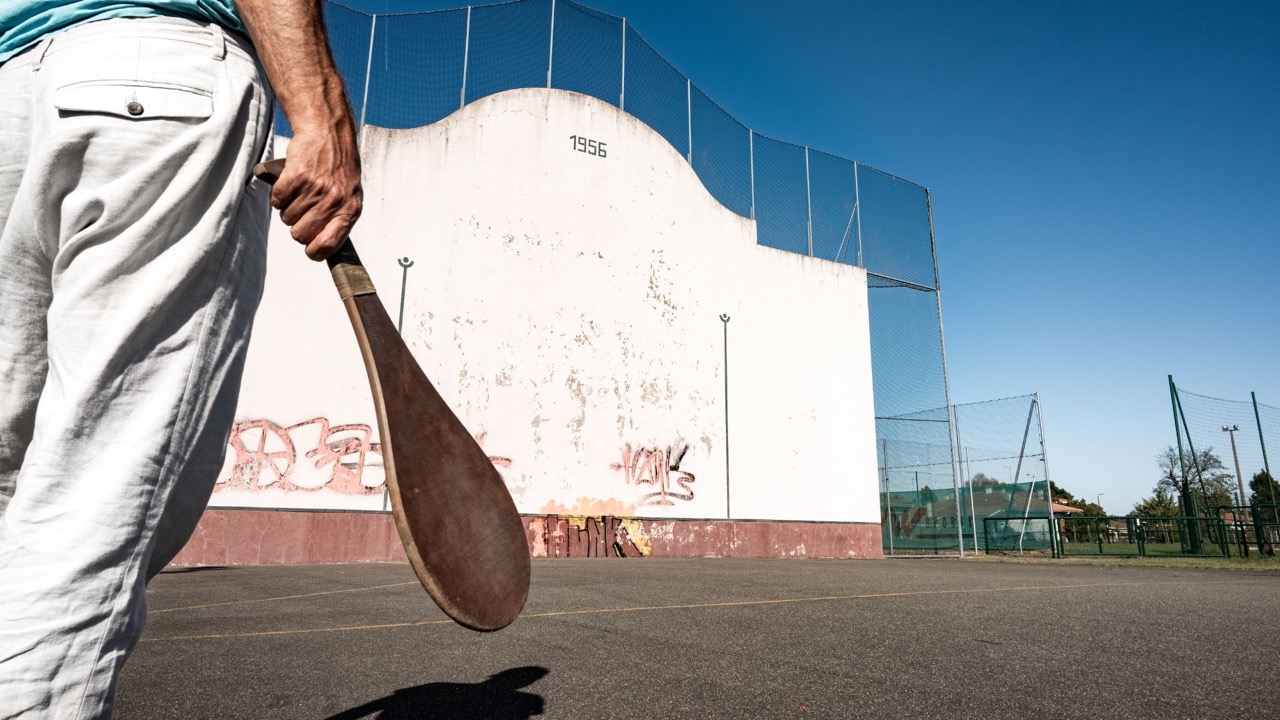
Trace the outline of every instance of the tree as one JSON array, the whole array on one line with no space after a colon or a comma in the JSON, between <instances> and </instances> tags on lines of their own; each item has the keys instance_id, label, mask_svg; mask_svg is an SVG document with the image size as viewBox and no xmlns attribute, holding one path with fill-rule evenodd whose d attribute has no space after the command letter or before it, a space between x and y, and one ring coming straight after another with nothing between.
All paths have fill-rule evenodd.
<instances>
[{"instance_id":1,"label":"tree","mask_svg":"<svg viewBox=\"0 0 1280 720\"><path fill-rule=\"evenodd\" d=\"M1184 514L1203 514L1213 507L1236 504L1233 499L1234 475L1227 472L1222 460L1213 453L1211 446L1193 455L1187 454L1180 459L1178 450L1170 445L1155 457L1161 470L1161 477L1156 486L1157 491L1162 488L1173 497L1181 498ZM1193 506L1197 513L1185 512Z\"/></svg>"},{"instance_id":2,"label":"tree","mask_svg":"<svg viewBox=\"0 0 1280 720\"><path fill-rule=\"evenodd\" d=\"M1097 517L1106 515L1104 510L1099 504L1088 502L1082 498L1077 498L1070 492L1050 481L1050 489L1053 502L1070 506L1081 510L1083 515L1087 517Z\"/></svg>"},{"instance_id":3,"label":"tree","mask_svg":"<svg viewBox=\"0 0 1280 720\"><path fill-rule=\"evenodd\" d=\"M1280 504L1280 484L1265 470L1261 470L1253 475L1248 484L1250 491L1252 504Z\"/></svg>"},{"instance_id":4,"label":"tree","mask_svg":"<svg viewBox=\"0 0 1280 720\"><path fill-rule=\"evenodd\" d=\"M1176 495L1163 485L1157 484L1151 497L1145 498L1134 506L1131 514L1140 517L1171 517L1181 515L1178 499Z\"/></svg>"},{"instance_id":5,"label":"tree","mask_svg":"<svg viewBox=\"0 0 1280 720\"><path fill-rule=\"evenodd\" d=\"M1252 504L1256 506L1274 506L1261 509L1260 514L1262 523L1275 523L1280 522L1280 507L1274 507L1280 500L1280 485L1265 469L1254 474L1249 483Z\"/></svg>"},{"instance_id":6,"label":"tree","mask_svg":"<svg viewBox=\"0 0 1280 720\"><path fill-rule=\"evenodd\" d=\"M974 475L971 482L973 487L992 487L1000 485L1001 483L995 479L980 472Z\"/></svg>"},{"instance_id":7,"label":"tree","mask_svg":"<svg viewBox=\"0 0 1280 720\"><path fill-rule=\"evenodd\" d=\"M1076 499L1073 494L1062 488L1052 481L1050 481L1050 488L1053 501L1064 504L1069 504Z\"/></svg>"}]
</instances>

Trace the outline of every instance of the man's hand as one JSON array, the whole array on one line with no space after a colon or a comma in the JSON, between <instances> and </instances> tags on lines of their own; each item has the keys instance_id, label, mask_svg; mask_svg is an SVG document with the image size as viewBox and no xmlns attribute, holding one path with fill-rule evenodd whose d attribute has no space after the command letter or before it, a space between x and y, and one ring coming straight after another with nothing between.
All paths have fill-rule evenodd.
<instances>
[{"instance_id":1,"label":"man's hand","mask_svg":"<svg viewBox=\"0 0 1280 720\"><path fill-rule=\"evenodd\" d=\"M279 210L282 221L291 227L291 236L306 247L306 254L314 260L323 260L337 250L360 215L363 199L355 126L341 78L332 59L326 39L318 0L236 0L236 5L252 37L273 88L294 133L288 148L288 164L271 192L271 204Z\"/></svg>"},{"instance_id":2,"label":"man's hand","mask_svg":"<svg viewBox=\"0 0 1280 720\"><path fill-rule=\"evenodd\" d=\"M296 130L288 148L288 164L271 192L271 204L279 210L282 221L291 227L291 236L305 247L306 254L313 260L324 260L341 246L361 213L363 197L358 156L344 157L338 154L348 144Z\"/></svg>"}]
</instances>

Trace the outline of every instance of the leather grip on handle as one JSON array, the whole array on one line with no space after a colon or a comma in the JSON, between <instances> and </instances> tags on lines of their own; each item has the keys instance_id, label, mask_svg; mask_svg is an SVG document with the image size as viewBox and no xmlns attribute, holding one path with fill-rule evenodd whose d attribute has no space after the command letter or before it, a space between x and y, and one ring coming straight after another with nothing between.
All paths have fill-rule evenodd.
<instances>
[{"instance_id":1,"label":"leather grip on handle","mask_svg":"<svg viewBox=\"0 0 1280 720\"><path fill-rule=\"evenodd\" d=\"M375 294L376 290L356 251L351 239L347 238L337 251L326 259L330 269L332 278L338 290L340 297L344 300L361 295ZM256 178L273 185L279 178L285 167L286 158L280 158L257 164L252 171Z\"/></svg>"}]
</instances>

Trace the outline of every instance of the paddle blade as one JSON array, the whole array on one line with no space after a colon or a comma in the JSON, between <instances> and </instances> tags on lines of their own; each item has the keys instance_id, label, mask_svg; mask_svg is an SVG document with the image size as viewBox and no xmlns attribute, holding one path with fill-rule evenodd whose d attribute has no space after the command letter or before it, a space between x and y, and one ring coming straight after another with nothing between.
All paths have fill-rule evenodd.
<instances>
[{"instance_id":1,"label":"paddle blade","mask_svg":"<svg viewBox=\"0 0 1280 720\"><path fill-rule=\"evenodd\" d=\"M384 464L397 527L408 558L425 589L450 618L479 632L497 630L511 623L525 606L530 580L530 555L523 525L504 481L493 464L432 385L404 343L375 293L345 299L368 370L379 419Z\"/></svg>"}]
</instances>

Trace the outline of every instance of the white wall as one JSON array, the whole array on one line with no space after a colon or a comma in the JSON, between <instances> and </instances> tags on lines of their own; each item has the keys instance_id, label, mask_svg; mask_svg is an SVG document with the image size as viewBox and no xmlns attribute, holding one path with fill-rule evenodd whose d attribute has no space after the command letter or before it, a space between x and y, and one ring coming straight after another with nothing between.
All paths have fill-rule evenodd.
<instances>
[{"instance_id":1,"label":"white wall","mask_svg":"<svg viewBox=\"0 0 1280 720\"><path fill-rule=\"evenodd\" d=\"M393 320L398 316L403 271L396 259L408 257L403 335L433 382L498 464L522 512L610 514L681 518L726 517L724 329L720 314L728 314L729 431L733 518L879 522L866 281L863 270L755 245L755 224L718 205L680 155L655 131L611 105L576 93L526 88L485 98L434 125L410 130L367 128L363 139L367 206L354 238ZM292 507L382 508L375 427L334 432L333 426L374 424L364 373L346 319L323 265L310 264L279 225L273 229L267 291L254 335L238 416L245 424L235 432L214 504ZM606 143L605 158L577 151L571 135ZM263 419L269 420L267 455L260 452Z\"/></svg>"}]
</instances>

